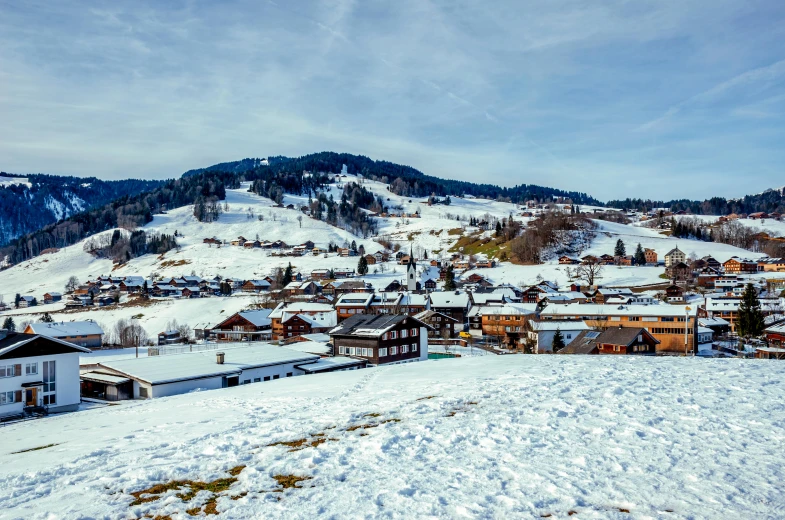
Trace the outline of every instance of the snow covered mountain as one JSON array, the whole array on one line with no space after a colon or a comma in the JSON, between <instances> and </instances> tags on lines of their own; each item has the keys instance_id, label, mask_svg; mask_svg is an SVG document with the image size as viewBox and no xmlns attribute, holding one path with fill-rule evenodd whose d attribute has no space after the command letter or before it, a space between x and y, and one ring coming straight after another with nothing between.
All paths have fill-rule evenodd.
<instances>
[{"instance_id":1,"label":"snow covered mountain","mask_svg":"<svg viewBox=\"0 0 785 520\"><path fill-rule=\"evenodd\" d=\"M17 237L95 206L103 205L126 195L149 190L159 185L161 181L135 180L104 181L94 178L83 178L37 174L23 177L0 173L0 247Z\"/></svg>"},{"instance_id":2,"label":"snow covered mountain","mask_svg":"<svg viewBox=\"0 0 785 520\"><path fill-rule=\"evenodd\" d=\"M785 385L778 363L735 359L649 358L626 356L482 356L292 378L145 401L136 401L2 427L0 458L0 518L159 518L186 519L219 512L218 518L584 518L600 519L781 518L785 505L780 486L785 476L785 407L781 398Z\"/></svg>"}]
</instances>

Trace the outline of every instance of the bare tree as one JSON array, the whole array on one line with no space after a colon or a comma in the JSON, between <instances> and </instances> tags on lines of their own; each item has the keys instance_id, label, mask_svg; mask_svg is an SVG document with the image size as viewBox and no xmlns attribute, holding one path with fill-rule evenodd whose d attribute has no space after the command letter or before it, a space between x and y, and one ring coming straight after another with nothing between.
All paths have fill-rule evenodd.
<instances>
[{"instance_id":1,"label":"bare tree","mask_svg":"<svg viewBox=\"0 0 785 520\"><path fill-rule=\"evenodd\" d=\"M576 274L577 278L587 283L587 285L591 286L595 285L595 281L602 278L603 264L596 260L594 261L588 261L581 264L576 268Z\"/></svg>"},{"instance_id":2,"label":"bare tree","mask_svg":"<svg viewBox=\"0 0 785 520\"><path fill-rule=\"evenodd\" d=\"M66 284L65 288L67 292L73 292L79 285L79 281L77 277L73 275L71 276L70 276Z\"/></svg>"},{"instance_id":3,"label":"bare tree","mask_svg":"<svg viewBox=\"0 0 785 520\"><path fill-rule=\"evenodd\" d=\"M187 324L182 324L184 325L180 325L177 329L179 332L180 336L185 343L189 342L191 338L191 334L192 330L190 326Z\"/></svg>"},{"instance_id":4,"label":"bare tree","mask_svg":"<svg viewBox=\"0 0 785 520\"><path fill-rule=\"evenodd\" d=\"M297 219L299 223L299 227L302 228L302 223L303 217L302 215L298 215Z\"/></svg>"},{"instance_id":5,"label":"bare tree","mask_svg":"<svg viewBox=\"0 0 785 520\"><path fill-rule=\"evenodd\" d=\"M122 319L115 323L114 331L116 344L117 343L124 347L136 347L144 345L147 341L148 337L146 332L139 324Z\"/></svg>"}]
</instances>

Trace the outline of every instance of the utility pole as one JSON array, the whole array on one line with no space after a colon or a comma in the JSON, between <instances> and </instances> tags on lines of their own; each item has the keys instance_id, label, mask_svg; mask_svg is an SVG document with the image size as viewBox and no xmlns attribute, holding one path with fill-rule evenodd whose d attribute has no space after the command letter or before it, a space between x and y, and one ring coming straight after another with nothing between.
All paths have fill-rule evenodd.
<instances>
[{"instance_id":1,"label":"utility pole","mask_svg":"<svg viewBox=\"0 0 785 520\"><path fill-rule=\"evenodd\" d=\"M685 356L688 356L688 340L689 320L689 312L691 311L691 307L686 305L685 310Z\"/></svg>"}]
</instances>

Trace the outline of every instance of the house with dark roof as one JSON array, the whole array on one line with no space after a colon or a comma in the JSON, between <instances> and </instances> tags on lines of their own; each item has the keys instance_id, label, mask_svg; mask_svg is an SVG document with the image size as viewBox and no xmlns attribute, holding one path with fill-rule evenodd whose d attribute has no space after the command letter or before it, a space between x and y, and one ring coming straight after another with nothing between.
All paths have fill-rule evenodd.
<instances>
[{"instance_id":1,"label":"house with dark roof","mask_svg":"<svg viewBox=\"0 0 785 520\"><path fill-rule=\"evenodd\" d=\"M416 318L405 314L379 314L377 315L355 315L345 320L329 332L333 345L333 355L364 359L371 365L396 364L428 359L428 332L433 327Z\"/></svg>"},{"instance_id":2,"label":"house with dark roof","mask_svg":"<svg viewBox=\"0 0 785 520\"><path fill-rule=\"evenodd\" d=\"M582 331L571 343L557 352L559 354L588 354L611 355L656 355L656 345L661 343L644 328L624 327L614 327L600 332L595 330Z\"/></svg>"},{"instance_id":3,"label":"house with dark roof","mask_svg":"<svg viewBox=\"0 0 785 520\"><path fill-rule=\"evenodd\" d=\"M234 314L218 324L210 330L216 340L221 341L256 341L269 340L272 335L272 330L271 309L259 309L261 310L243 311Z\"/></svg>"}]
</instances>

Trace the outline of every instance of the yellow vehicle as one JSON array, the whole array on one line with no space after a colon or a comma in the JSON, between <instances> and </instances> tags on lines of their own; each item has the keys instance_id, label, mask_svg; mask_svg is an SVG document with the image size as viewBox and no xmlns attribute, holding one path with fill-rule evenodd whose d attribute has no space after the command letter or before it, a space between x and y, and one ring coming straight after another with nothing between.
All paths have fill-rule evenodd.
<instances>
[{"instance_id":1,"label":"yellow vehicle","mask_svg":"<svg viewBox=\"0 0 785 520\"><path fill-rule=\"evenodd\" d=\"M465 331L461 331L459 334L459 337L463 339L471 339L471 337L472 337L470 333Z\"/></svg>"}]
</instances>

